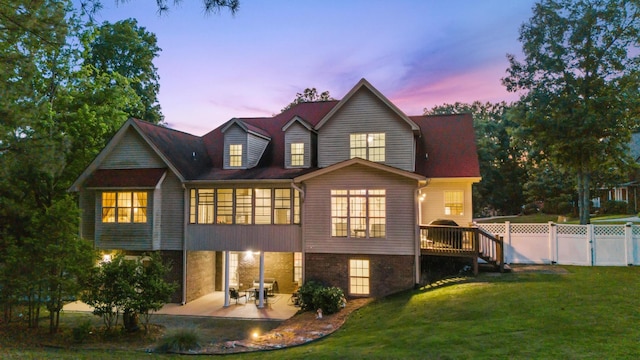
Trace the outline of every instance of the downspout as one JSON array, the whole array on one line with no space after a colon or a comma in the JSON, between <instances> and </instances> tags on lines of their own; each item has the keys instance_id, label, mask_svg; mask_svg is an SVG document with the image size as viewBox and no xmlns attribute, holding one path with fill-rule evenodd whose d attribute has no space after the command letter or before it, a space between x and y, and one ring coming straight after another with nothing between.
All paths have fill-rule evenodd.
<instances>
[{"instance_id":1,"label":"downspout","mask_svg":"<svg viewBox=\"0 0 640 360\"><path fill-rule=\"evenodd\" d=\"M416 286L420 286L421 264L420 227L422 218L420 198L420 192L424 189L429 185L429 181L427 179L426 185L421 187L416 188L414 195L414 209L416 216L416 223L414 237L415 237L414 244L415 254L414 258L415 266L415 282Z\"/></svg>"},{"instance_id":2,"label":"downspout","mask_svg":"<svg viewBox=\"0 0 640 360\"><path fill-rule=\"evenodd\" d=\"M300 193L300 219L301 243L302 248L301 251L301 264L302 268L301 273L302 273L301 284L298 284L299 288L304 283L306 275L305 266L305 255L306 243L304 234L305 234L303 226L304 226L304 219L305 213L303 205L305 197L305 193L303 189L292 182L291 186Z\"/></svg>"},{"instance_id":3,"label":"downspout","mask_svg":"<svg viewBox=\"0 0 640 360\"><path fill-rule=\"evenodd\" d=\"M182 305L185 305L187 301L187 226L189 219L189 211L190 207L189 200L189 191L183 182L182 186L184 190L184 205L183 234L183 262L182 285Z\"/></svg>"}]
</instances>

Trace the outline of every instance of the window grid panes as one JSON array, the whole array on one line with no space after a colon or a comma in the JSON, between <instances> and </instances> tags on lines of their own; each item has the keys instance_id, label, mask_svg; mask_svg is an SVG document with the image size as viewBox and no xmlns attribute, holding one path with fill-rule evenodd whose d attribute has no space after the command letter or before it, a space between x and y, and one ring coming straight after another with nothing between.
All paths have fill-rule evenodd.
<instances>
[{"instance_id":1,"label":"window grid panes","mask_svg":"<svg viewBox=\"0 0 640 360\"><path fill-rule=\"evenodd\" d=\"M464 215L464 208L463 191L444 191L444 205L445 215Z\"/></svg>"},{"instance_id":2,"label":"window grid panes","mask_svg":"<svg viewBox=\"0 0 640 360\"><path fill-rule=\"evenodd\" d=\"M252 200L251 189L236 189L235 204L235 212L236 210L235 218L235 224L252 224L252 206L253 208Z\"/></svg>"},{"instance_id":3,"label":"window grid panes","mask_svg":"<svg viewBox=\"0 0 640 360\"><path fill-rule=\"evenodd\" d=\"M361 134L350 134L350 158L357 157L371 161L378 162L384 162L386 158L386 137L385 133L365 133Z\"/></svg>"},{"instance_id":4,"label":"window grid panes","mask_svg":"<svg viewBox=\"0 0 640 360\"><path fill-rule=\"evenodd\" d=\"M229 281L230 285L234 286L239 287L238 271L239 263L239 254L234 252L230 253L229 254Z\"/></svg>"},{"instance_id":5,"label":"window grid panes","mask_svg":"<svg viewBox=\"0 0 640 360\"><path fill-rule=\"evenodd\" d=\"M221 224L233 224L233 189L217 189L216 194L217 194L216 215L216 223Z\"/></svg>"},{"instance_id":6,"label":"window grid panes","mask_svg":"<svg viewBox=\"0 0 640 360\"><path fill-rule=\"evenodd\" d=\"M102 192L102 223L147 223L147 192Z\"/></svg>"},{"instance_id":7,"label":"window grid panes","mask_svg":"<svg viewBox=\"0 0 640 360\"><path fill-rule=\"evenodd\" d=\"M385 190L369 190L362 189L358 190L331 190L331 236L336 237L367 238L381 238L386 237L386 194Z\"/></svg>"},{"instance_id":8,"label":"window grid panes","mask_svg":"<svg viewBox=\"0 0 640 360\"><path fill-rule=\"evenodd\" d=\"M198 200L197 198L198 206L198 223L205 224L214 224L214 189L198 189Z\"/></svg>"},{"instance_id":9,"label":"window grid panes","mask_svg":"<svg viewBox=\"0 0 640 360\"><path fill-rule=\"evenodd\" d=\"M291 143L290 145L291 157L291 166L304 166L304 143Z\"/></svg>"},{"instance_id":10,"label":"window grid panes","mask_svg":"<svg viewBox=\"0 0 640 360\"><path fill-rule=\"evenodd\" d=\"M271 189L255 189L255 224L271 224L271 211L272 207L271 200Z\"/></svg>"},{"instance_id":11,"label":"window grid panes","mask_svg":"<svg viewBox=\"0 0 640 360\"><path fill-rule=\"evenodd\" d=\"M299 223L300 213L300 196L298 192L289 188L263 189L246 188L238 189L225 189L203 188L203 189L190 189L189 219L190 223L207 224L284 224ZM107 205L103 211L105 219L109 219L109 214L115 214L116 193L105 193L103 203ZM114 223L116 215L110 215Z\"/></svg>"},{"instance_id":12,"label":"window grid panes","mask_svg":"<svg viewBox=\"0 0 640 360\"><path fill-rule=\"evenodd\" d=\"M298 252L294 252L294 278L293 280L299 284L297 285L302 285L302 253Z\"/></svg>"},{"instance_id":13,"label":"window grid panes","mask_svg":"<svg viewBox=\"0 0 640 360\"><path fill-rule=\"evenodd\" d=\"M230 145L229 146L229 166L232 167L241 167L242 165L242 144L232 144Z\"/></svg>"},{"instance_id":14,"label":"window grid panes","mask_svg":"<svg viewBox=\"0 0 640 360\"><path fill-rule=\"evenodd\" d=\"M369 260L357 259L349 259L349 290L350 294L355 295L369 295L370 291L370 273Z\"/></svg>"},{"instance_id":15,"label":"window grid panes","mask_svg":"<svg viewBox=\"0 0 640 360\"><path fill-rule=\"evenodd\" d=\"M275 215L274 224L291 224L291 189L275 189L274 213Z\"/></svg>"}]
</instances>

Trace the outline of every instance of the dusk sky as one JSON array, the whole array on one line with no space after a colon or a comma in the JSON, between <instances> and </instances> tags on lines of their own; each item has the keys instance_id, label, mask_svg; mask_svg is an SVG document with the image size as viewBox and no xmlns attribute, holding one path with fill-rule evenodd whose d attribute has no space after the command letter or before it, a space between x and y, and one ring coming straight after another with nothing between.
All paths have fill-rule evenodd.
<instances>
[{"instance_id":1,"label":"dusk sky","mask_svg":"<svg viewBox=\"0 0 640 360\"><path fill-rule=\"evenodd\" d=\"M186 0L159 16L155 0L134 0L116 5L116 0L103 0L104 8L95 20L113 22L131 17L137 19L139 25L156 34L161 52L155 62L160 76L159 101L169 127L197 135L202 135L234 117L262 117L276 114L306 88L314 87L320 92L328 90L334 98L341 99L361 78L365 78L408 115L421 115L424 109L445 103L481 101L514 101L517 95L508 93L500 83L508 66L506 53L514 53L521 59L521 45L517 40L520 26L532 15L533 0L418 0L410 1L354 0L328 1L240 0L240 9L234 17L226 9L218 14L204 15L201 0Z\"/></svg>"}]
</instances>

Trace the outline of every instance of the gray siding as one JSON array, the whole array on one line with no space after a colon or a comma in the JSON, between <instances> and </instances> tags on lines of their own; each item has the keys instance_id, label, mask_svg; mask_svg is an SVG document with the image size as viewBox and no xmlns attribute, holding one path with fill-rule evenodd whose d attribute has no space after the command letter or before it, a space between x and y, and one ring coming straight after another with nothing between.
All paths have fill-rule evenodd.
<instances>
[{"instance_id":1,"label":"gray siding","mask_svg":"<svg viewBox=\"0 0 640 360\"><path fill-rule=\"evenodd\" d=\"M151 211L148 212L147 223L142 224L136 223L102 223L101 214L102 201L100 192L97 192L95 199L96 206L95 227L95 244L98 249L106 249L139 250L141 251L153 250L153 243L152 239L153 235L154 218L151 214ZM154 196L153 192L148 192L148 209L153 209L154 205Z\"/></svg>"},{"instance_id":2,"label":"gray siding","mask_svg":"<svg viewBox=\"0 0 640 360\"><path fill-rule=\"evenodd\" d=\"M306 195L303 206L304 216L304 227L305 251L309 253L375 254L402 255L411 255L415 253L415 232L416 228L415 201L414 193L417 187L417 182L400 176L359 165L355 165L313 178L305 182ZM331 190L356 189L386 189L386 238L355 238L331 237Z\"/></svg>"},{"instance_id":3,"label":"gray siding","mask_svg":"<svg viewBox=\"0 0 640 360\"><path fill-rule=\"evenodd\" d=\"M184 190L179 179L172 172L168 172L162 184L159 192L162 196L161 217L155 217L156 219L160 218L162 223L161 230L161 235L160 250L181 250L183 247L183 235L184 213L185 206L184 201Z\"/></svg>"},{"instance_id":4,"label":"gray siding","mask_svg":"<svg viewBox=\"0 0 640 360\"><path fill-rule=\"evenodd\" d=\"M187 249L191 251L197 251L201 250L212 251L245 251L249 250L256 251L279 252L298 252L302 251L301 230L299 225L202 225L190 224L187 228Z\"/></svg>"},{"instance_id":5,"label":"gray siding","mask_svg":"<svg viewBox=\"0 0 640 360\"><path fill-rule=\"evenodd\" d=\"M356 93L325 125L320 128L318 135L318 167L326 167L350 158L349 134L354 133L361 133L384 132L386 136L386 159L385 164L409 171L414 171L414 165L415 147L413 134L410 126L393 112L381 101L367 90L363 88Z\"/></svg>"},{"instance_id":6,"label":"gray siding","mask_svg":"<svg viewBox=\"0 0 640 360\"><path fill-rule=\"evenodd\" d=\"M311 166L311 147L312 149L311 132L306 128L298 123L294 123L289 127L285 133L285 168L292 168L291 161L291 143L304 143L304 165L300 167L307 168Z\"/></svg>"},{"instance_id":7,"label":"gray siding","mask_svg":"<svg viewBox=\"0 0 640 360\"><path fill-rule=\"evenodd\" d=\"M269 142L269 141L265 139L251 134L247 134L247 147L246 151L247 157L247 167L251 168L256 166L260 160Z\"/></svg>"},{"instance_id":8,"label":"gray siding","mask_svg":"<svg viewBox=\"0 0 640 360\"><path fill-rule=\"evenodd\" d=\"M99 168L108 169L120 169L143 168L162 168L167 166L162 160L149 146L135 130L130 128L126 133L118 144L104 160Z\"/></svg>"},{"instance_id":9,"label":"gray siding","mask_svg":"<svg viewBox=\"0 0 640 360\"><path fill-rule=\"evenodd\" d=\"M96 194L94 190L81 189L79 196L79 207L81 211L80 226L80 236L85 239L93 241L95 236L96 212L96 206L95 202L96 198Z\"/></svg>"},{"instance_id":10,"label":"gray siding","mask_svg":"<svg viewBox=\"0 0 640 360\"><path fill-rule=\"evenodd\" d=\"M229 144L242 144L242 162L243 166L240 168L246 168L247 160L247 133L241 128L237 125L234 125L228 128L224 134L224 159L223 168L230 168L229 163Z\"/></svg>"}]
</instances>

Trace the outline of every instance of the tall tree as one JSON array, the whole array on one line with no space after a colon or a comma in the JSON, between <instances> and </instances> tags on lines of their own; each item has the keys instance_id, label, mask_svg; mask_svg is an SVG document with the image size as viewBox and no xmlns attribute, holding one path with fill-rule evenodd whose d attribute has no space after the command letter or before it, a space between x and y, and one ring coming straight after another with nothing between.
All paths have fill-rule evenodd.
<instances>
[{"instance_id":1,"label":"tall tree","mask_svg":"<svg viewBox=\"0 0 640 360\"><path fill-rule=\"evenodd\" d=\"M289 104L280 111L282 112L287 110L296 105L300 103L308 102L327 101L331 101L336 99L331 97L329 91L325 91L319 94L315 88L306 88L303 93L297 93L295 99Z\"/></svg>"},{"instance_id":2,"label":"tall tree","mask_svg":"<svg viewBox=\"0 0 640 360\"><path fill-rule=\"evenodd\" d=\"M91 65L97 69L94 76L100 76L103 72L110 75L117 74L129 80L129 84L135 91L142 102L143 108L130 106L125 109L129 116L138 118L155 123L162 123L163 117L157 97L160 89L158 72L153 62L161 50L158 46L155 34L149 32L143 27L139 27L135 19L129 19L111 23L105 22L100 26L92 29L83 34L86 51L84 55L85 65Z\"/></svg>"},{"instance_id":3,"label":"tall tree","mask_svg":"<svg viewBox=\"0 0 640 360\"><path fill-rule=\"evenodd\" d=\"M581 224L590 223L590 188L594 172L604 164L617 164L621 169L628 158L627 149L631 130L637 121L639 110L640 51L640 4L633 0L544 0L535 5L531 19L521 27L519 39L523 46L524 59L521 63L512 55L508 55L510 66L503 83L509 91L521 93L521 98L513 113L513 119L522 125L523 134L557 164L576 176Z\"/></svg>"},{"instance_id":4,"label":"tall tree","mask_svg":"<svg viewBox=\"0 0 640 360\"><path fill-rule=\"evenodd\" d=\"M508 106L504 103L481 103L477 101L470 104L463 103L445 104L424 110L425 115L469 113L473 116L477 142L482 181L474 186L474 214L492 213L505 214L518 214L524 202L522 185L526 180L527 172L524 159L524 150L513 136L513 129L515 124L506 117Z\"/></svg>"}]
</instances>

